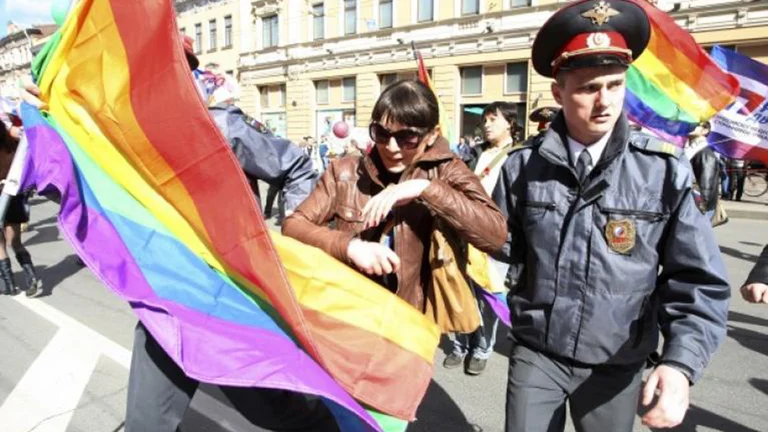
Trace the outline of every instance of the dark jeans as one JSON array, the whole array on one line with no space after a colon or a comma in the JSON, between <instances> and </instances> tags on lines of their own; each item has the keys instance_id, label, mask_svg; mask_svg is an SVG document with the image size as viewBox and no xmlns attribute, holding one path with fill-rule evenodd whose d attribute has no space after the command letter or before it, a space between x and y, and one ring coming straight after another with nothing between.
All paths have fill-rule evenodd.
<instances>
[{"instance_id":1,"label":"dark jeans","mask_svg":"<svg viewBox=\"0 0 768 432\"><path fill-rule=\"evenodd\" d=\"M125 432L176 432L200 383L188 377L164 351L142 324L137 323L129 377L125 428ZM221 386L222 391L237 411L256 427L269 431L338 431L335 420L323 401L317 397L281 390L229 387Z\"/></svg>"},{"instance_id":2,"label":"dark jeans","mask_svg":"<svg viewBox=\"0 0 768 432\"><path fill-rule=\"evenodd\" d=\"M742 168L735 168L731 171L730 184L730 199L733 200L741 201L743 193L745 181L745 170Z\"/></svg>"},{"instance_id":3,"label":"dark jeans","mask_svg":"<svg viewBox=\"0 0 768 432\"><path fill-rule=\"evenodd\" d=\"M265 218L270 218L272 213L273 208L275 199L278 198L278 218L281 219L284 217L284 209L282 196L280 196L282 193L280 187L270 185L268 189L266 200L265 204L264 213Z\"/></svg>"},{"instance_id":4,"label":"dark jeans","mask_svg":"<svg viewBox=\"0 0 768 432\"><path fill-rule=\"evenodd\" d=\"M565 424L566 405L568 401L573 422L577 431L590 431L632 432L637 409L642 381L643 364L627 366L595 366L579 365L564 359L557 359L515 342L511 350L506 405L506 432L563 432Z\"/></svg>"}]
</instances>

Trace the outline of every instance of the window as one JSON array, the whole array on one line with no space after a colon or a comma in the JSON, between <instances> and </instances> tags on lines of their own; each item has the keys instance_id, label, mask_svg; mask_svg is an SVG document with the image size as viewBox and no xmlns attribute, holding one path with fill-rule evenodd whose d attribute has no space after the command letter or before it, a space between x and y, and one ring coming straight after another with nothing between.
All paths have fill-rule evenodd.
<instances>
[{"instance_id":1,"label":"window","mask_svg":"<svg viewBox=\"0 0 768 432\"><path fill-rule=\"evenodd\" d=\"M505 93L525 93L527 90L527 84L528 78L527 73L528 67L527 63L509 63L506 67L506 82Z\"/></svg>"},{"instance_id":2,"label":"window","mask_svg":"<svg viewBox=\"0 0 768 432\"><path fill-rule=\"evenodd\" d=\"M217 35L216 20L214 19L209 21L209 50L216 50L217 46Z\"/></svg>"},{"instance_id":3,"label":"window","mask_svg":"<svg viewBox=\"0 0 768 432\"><path fill-rule=\"evenodd\" d=\"M186 35L186 31L185 27L182 27L180 30L181 33L185 35Z\"/></svg>"},{"instance_id":4,"label":"window","mask_svg":"<svg viewBox=\"0 0 768 432\"><path fill-rule=\"evenodd\" d=\"M381 90L383 90L390 85L397 81L397 74L393 73L389 73L391 74L384 74L380 75L380 86Z\"/></svg>"},{"instance_id":5,"label":"window","mask_svg":"<svg viewBox=\"0 0 768 432\"><path fill-rule=\"evenodd\" d=\"M357 0L344 0L344 17L345 35L354 34L356 33L356 26L357 22L356 11L356 4Z\"/></svg>"},{"instance_id":6,"label":"window","mask_svg":"<svg viewBox=\"0 0 768 432\"><path fill-rule=\"evenodd\" d=\"M343 78L342 83L342 89L343 87L342 96L342 102L354 102L356 98L356 80L353 76L348 78Z\"/></svg>"},{"instance_id":7,"label":"window","mask_svg":"<svg viewBox=\"0 0 768 432\"><path fill-rule=\"evenodd\" d=\"M261 86L263 87L259 87L260 97L260 106L262 110L269 108L269 88L266 86Z\"/></svg>"},{"instance_id":8,"label":"window","mask_svg":"<svg viewBox=\"0 0 768 432\"><path fill-rule=\"evenodd\" d=\"M510 8L525 7L530 6L530 0L510 0Z\"/></svg>"},{"instance_id":9,"label":"window","mask_svg":"<svg viewBox=\"0 0 768 432\"><path fill-rule=\"evenodd\" d=\"M285 107L286 103L286 85L282 83L279 87L279 97L280 95L279 102L279 106L281 107Z\"/></svg>"},{"instance_id":10,"label":"window","mask_svg":"<svg viewBox=\"0 0 768 432\"><path fill-rule=\"evenodd\" d=\"M320 3L312 6L313 16L313 40L319 40L324 38L324 3Z\"/></svg>"},{"instance_id":11,"label":"window","mask_svg":"<svg viewBox=\"0 0 768 432\"><path fill-rule=\"evenodd\" d=\"M418 18L418 22L424 22L433 20L433 0L418 0L418 9L417 14Z\"/></svg>"},{"instance_id":12,"label":"window","mask_svg":"<svg viewBox=\"0 0 768 432\"><path fill-rule=\"evenodd\" d=\"M329 83L326 79L326 81L318 81L315 83L316 87L316 104L329 104Z\"/></svg>"},{"instance_id":13,"label":"window","mask_svg":"<svg viewBox=\"0 0 768 432\"><path fill-rule=\"evenodd\" d=\"M479 0L462 0L462 6L461 15L471 15L479 13Z\"/></svg>"},{"instance_id":14,"label":"window","mask_svg":"<svg viewBox=\"0 0 768 432\"><path fill-rule=\"evenodd\" d=\"M197 23L196 25L195 23L195 48L194 46L195 53L200 53L202 50L202 25L201 23Z\"/></svg>"},{"instance_id":15,"label":"window","mask_svg":"<svg viewBox=\"0 0 768 432\"><path fill-rule=\"evenodd\" d=\"M471 67L465 67L461 69L461 91L462 95L478 95L482 94L482 66L475 66Z\"/></svg>"},{"instance_id":16,"label":"window","mask_svg":"<svg viewBox=\"0 0 768 432\"><path fill-rule=\"evenodd\" d=\"M263 44L263 48L267 48L274 47L278 45L278 15L273 15L262 18L263 36L262 42Z\"/></svg>"},{"instance_id":17,"label":"window","mask_svg":"<svg viewBox=\"0 0 768 432\"><path fill-rule=\"evenodd\" d=\"M380 0L379 5L379 28L391 28L393 25L393 0Z\"/></svg>"},{"instance_id":18,"label":"window","mask_svg":"<svg viewBox=\"0 0 768 432\"><path fill-rule=\"evenodd\" d=\"M232 18L231 14L224 17L224 48L228 48L232 47Z\"/></svg>"}]
</instances>

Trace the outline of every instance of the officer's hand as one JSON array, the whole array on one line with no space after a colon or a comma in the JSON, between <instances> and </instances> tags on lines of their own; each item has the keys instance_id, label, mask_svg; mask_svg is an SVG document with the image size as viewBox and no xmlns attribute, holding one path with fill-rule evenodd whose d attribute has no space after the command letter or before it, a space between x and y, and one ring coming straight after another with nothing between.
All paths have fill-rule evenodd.
<instances>
[{"instance_id":1,"label":"officer's hand","mask_svg":"<svg viewBox=\"0 0 768 432\"><path fill-rule=\"evenodd\" d=\"M358 239L354 239L349 244L347 251L347 256L360 270L366 274L379 276L397 271L400 265L400 259L391 249L379 243L367 242Z\"/></svg>"},{"instance_id":2,"label":"officer's hand","mask_svg":"<svg viewBox=\"0 0 768 432\"><path fill-rule=\"evenodd\" d=\"M39 109L44 109L46 106L44 102L39 99L40 91L29 76L24 76L21 80L19 85L20 89L20 95L23 100L33 106Z\"/></svg>"},{"instance_id":3,"label":"officer's hand","mask_svg":"<svg viewBox=\"0 0 768 432\"><path fill-rule=\"evenodd\" d=\"M642 405L647 407L652 403L658 391L656 402L642 418L642 423L651 428L669 428L674 427L682 423L689 405L689 396L690 384L687 377L680 371L672 367L662 364L657 367L648 377L642 393Z\"/></svg>"},{"instance_id":4,"label":"officer's hand","mask_svg":"<svg viewBox=\"0 0 768 432\"><path fill-rule=\"evenodd\" d=\"M768 304L768 285L761 283L752 283L741 287L741 294L744 300L751 303L764 303Z\"/></svg>"},{"instance_id":5,"label":"officer's hand","mask_svg":"<svg viewBox=\"0 0 768 432\"><path fill-rule=\"evenodd\" d=\"M419 197L424 190L429 186L430 181L422 179L414 179L395 185L389 186L370 200L363 209L364 229L376 226L384 220L395 205L404 205Z\"/></svg>"}]
</instances>

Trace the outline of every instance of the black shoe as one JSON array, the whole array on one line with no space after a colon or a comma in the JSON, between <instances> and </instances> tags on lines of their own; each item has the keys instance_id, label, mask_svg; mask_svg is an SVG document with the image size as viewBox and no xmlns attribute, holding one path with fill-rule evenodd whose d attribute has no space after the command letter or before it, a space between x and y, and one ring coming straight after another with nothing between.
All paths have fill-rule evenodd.
<instances>
[{"instance_id":1,"label":"black shoe","mask_svg":"<svg viewBox=\"0 0 768 432\"><path fill-rule=\"evenodd\" d=\"M16 254L17 260L22 267L25 274L26 289L24 294L28 297L34 297L42 293L42 282L37 275L29 253L27 251L23 251Z\"/></svg>"},{"instance_id":2,"label":"black shoe","mask_svg":"<svg viewBox=\"0 0 768 432\"><path fill-rule=\"evenodd\" d=\"M0 280L1 278L4 286L3 289L3 295L14 295L18 294L15 285L11 265L11 261L9 257L5 259L0 261Z\"/></svg>"},{"instance_id":3,"label":"black shoe","mask_svg":"<svg viewBox=\"0 0 768 432\"><path fill-rule=\"evenodd\" d=\"M454 353L452 353L446 357L443 362L443 366L448 369L456 368L462 365L464 360L464 356Z\"/></svg>"},{"instance_id":4,"label":"black shoe","mask_svg":"<svg viewBox=\"0 0 768 432\"><path fill-rule=\"evenodd\" d=\"M467 374L475 376L480 375L485 369L487 364L487 360L483 359L479 359L472 357L466 370Z\"/></svg>"}]
</instances>

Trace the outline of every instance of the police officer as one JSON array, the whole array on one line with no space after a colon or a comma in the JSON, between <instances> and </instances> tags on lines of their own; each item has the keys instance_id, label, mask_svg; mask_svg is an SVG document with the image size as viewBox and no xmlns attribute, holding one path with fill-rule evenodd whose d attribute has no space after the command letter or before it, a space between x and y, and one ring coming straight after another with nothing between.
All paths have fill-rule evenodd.
<instances>
[{"instance_id":1,"label":"police officer","mask_svg":"<svg viewBox=\"0 0 768 432\"><path fill-rule=\"evenodd\" d=\"M544 106L535 109L531 112L528 119L532 122L538 123L537 130L540 135L545 132L559 111L559 108L550 106Z\"/></svg>"},{"instance_id":2,"label":"police officer","mask_svg":"<svg viewBox=\"0 0 768 432\"><path fill-rule=\"evenodd\" d=\"M513 337L508 379L506 431L563 431L567 401L577 431L632 431L639 397L645 410L642 423L654 428L673 427L682 421L689 402L689 386L697 381L724 336L730 292L725 267L710 226L693 201L691 167L677 147L630 129L623 107L627 67L644 51L650 36L649 18L635 2L621 0L591 0L571 3L557 11L542 27L533 44L533 64L538 74L555 79L551 87L554 98L563 107L543 136L537 136L509 155L493 196L508 219L509 239L500 257L512 264L508 278L513 285L509 297ZM642 374L647 359L657 348L660 330L665 340L657 363L643 387Z\"/></svg>"}]
</instances>

